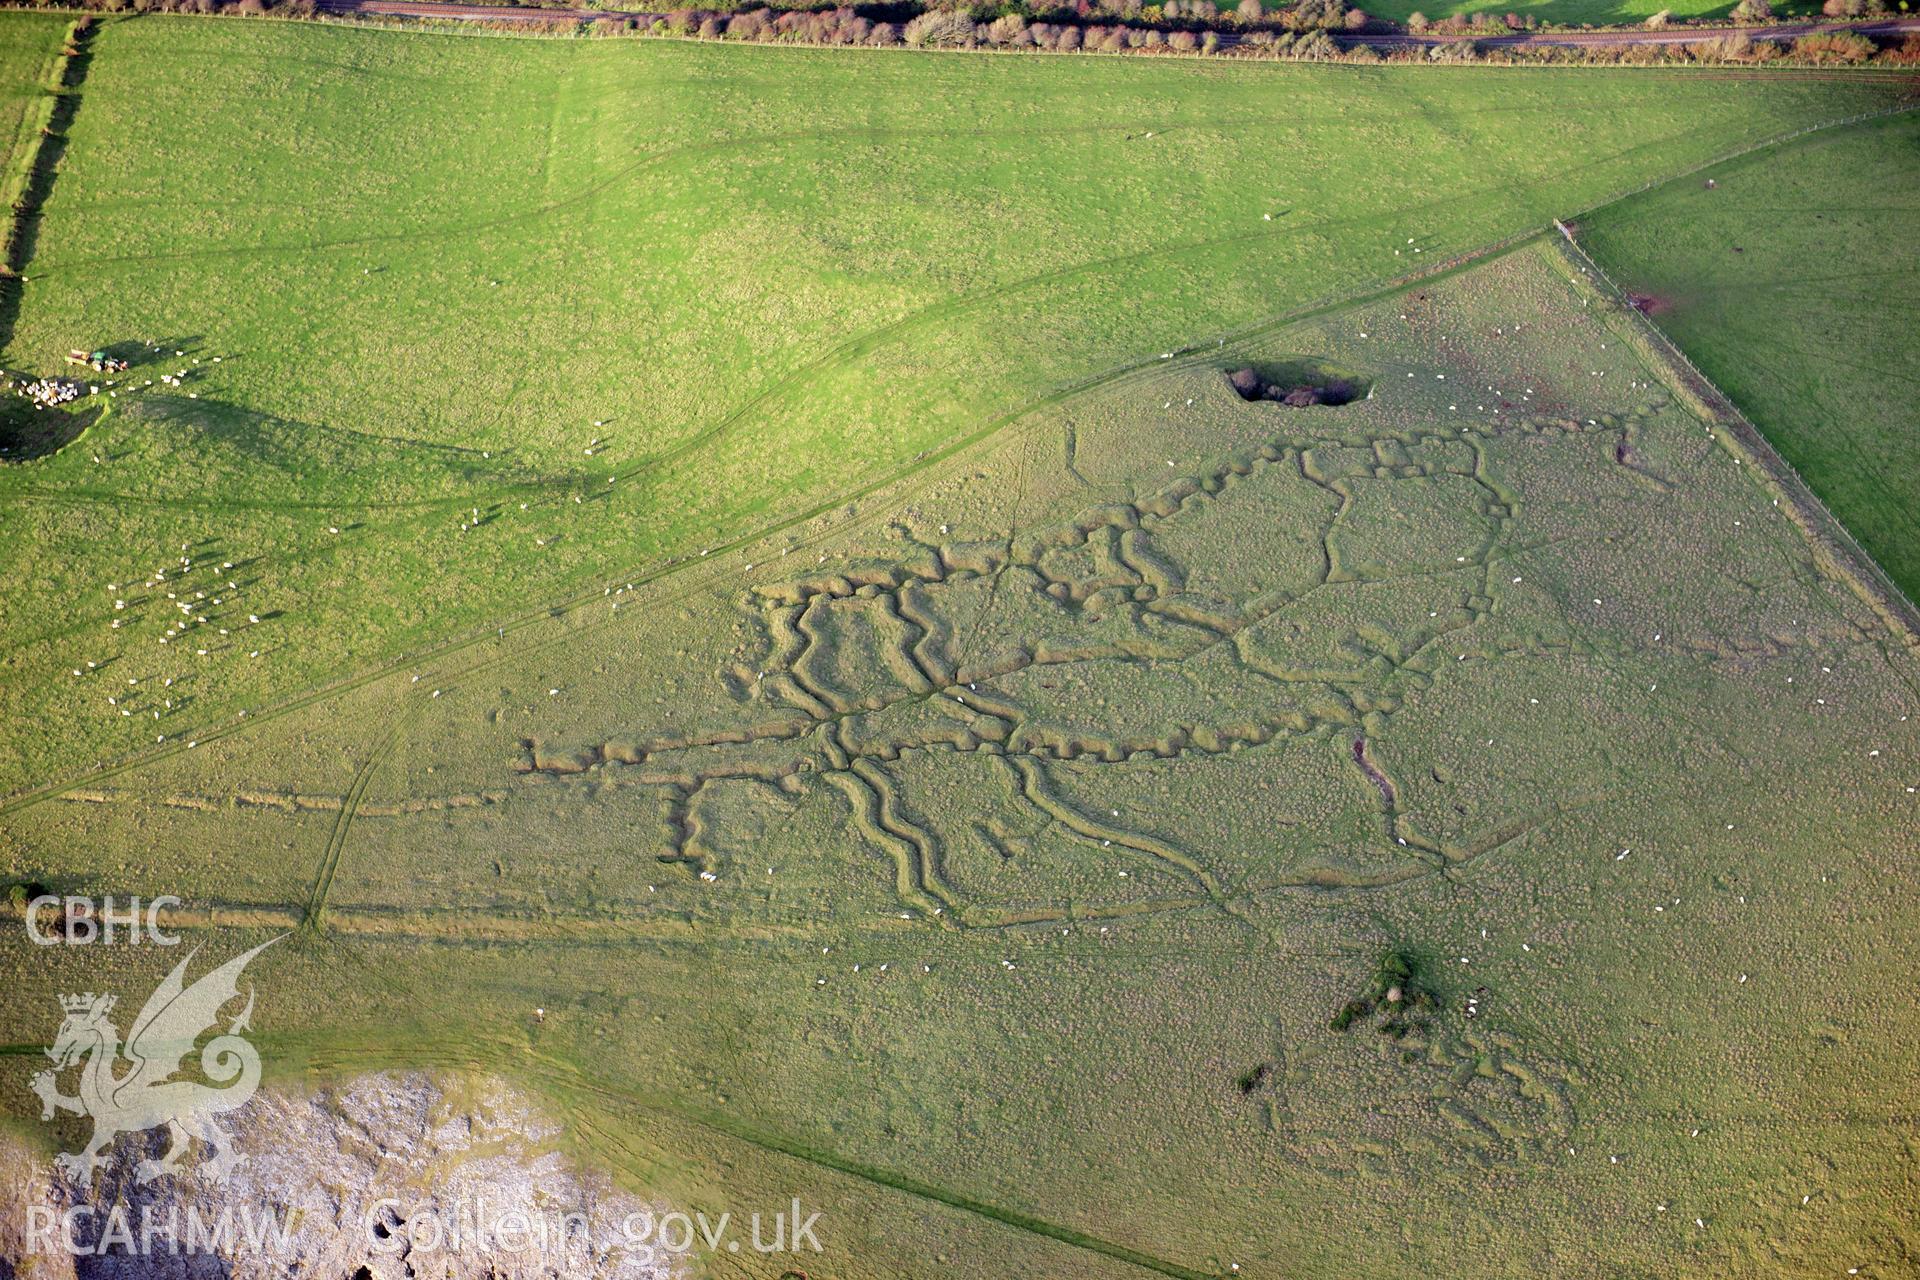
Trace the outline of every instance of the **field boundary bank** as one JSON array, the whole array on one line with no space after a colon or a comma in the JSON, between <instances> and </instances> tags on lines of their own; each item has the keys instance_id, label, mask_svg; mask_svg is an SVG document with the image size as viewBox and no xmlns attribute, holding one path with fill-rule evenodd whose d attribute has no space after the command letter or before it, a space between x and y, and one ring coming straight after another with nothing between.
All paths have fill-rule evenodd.
<instances>
[{"instance_id":1,"label":"field boundary bank","mask_svg":"<svg viewBox=\"0 0 1920 1280\"><path fill-rule=\"evenodd\" d=\"M46 85L46 110L20 162L10 167L6 182L13 197L3 238L0 242L0 350L10 344L23 297L22 282L24 270L33 253L41 211L51 189L66 146L66 137L79 108L80 93L92 55L90 45L98 25L91 15L82 14L70 24Z\"/></svg>"},{"instance_id":2,"label":"field boundary bank","mask_svg":"<svg viewBox=\"0 0 1920 1280\"><path fill-rule=\"evenodd\" d=\"M1749 418L1632 300L1628 293L1579 245L1575 228L1557 221L1562 252L1608 300L1614 302L1650 353L1725 432L1723 441L1741 462L1758 470L1785 501L1784 508L1812 548L1817 562L1844 582L1882 621L1894 639L1913 656L1920 657L1920 613L1894 582Z\"/></svg>"},{"instance_id":3,"label":"field boundary bank","mask_svg":"<svg viewBox=\"0 0 1920 1280\"><path fill-rule=\"evenodd\" d=\"M988 420L984 425L930 449L888 475L809 508L706 549L698 559L678 559L589 576L588 584L560 598L439 643L396 655L368 670L344 675L287 695L284 700L209 723L196 735L184 730L170 742L101 762L68 776L0 795L0 817L92 783L109 779L403 673L416 664L450 657L548 621L566 618L603 597L591 584L616 580L644 586L711 563L707 576L689 580L675 600L732 576L720 563L727 555L811 522L847 504L861 502L999 434L1014 422L1076 396L1156 367L1170 367L1217 355L1226 344L1237 344L1340 309L1380 298L1499 256L1554 233L1563 223L1557 218L1547 225L1528 227L1483 246L1351 294L1323 298L1235 330L1207 334L1165 356L1144 357L1068 383ZM1823 130L1920 108L1920 103L1907 103L1873 112L1811 124L1704 160L1678 173L1664 174L1588 207L1588 213L1753 152ZM607 623L595 620L515 654L523 657ZM1855 550L1850 559L1879 568L1827 512L1826 518ZM1900 623L1899 638L1920 654L1920 625ZM474 674L505 658L497 656L446 676L451 681ZM836 526L796 546L843 534L857 523ZM1872 579L1844 569L1841 575L1858 590ZM1795 475L1798 490L1817 503ZM1678 353L1661 333L1659 342ZM1893 598L1910 609L1897 590Z\"/></svg>"},{"instance_id":4,"label":"field boundary bank","mask_svg":"<svg viewBox=\"0 0 1920 1280\"><path fill-rule=\"evenodd\" d=\"M1234 330L1212 333L1174 351L1171 358L1156 355L1133 360L1061 386L988 420L984 425L926 451L892 473L762 527L707 548L698 558L670 559L649 566L591 574L589 583L565 596L426 648L396 655L378 666L291 694L284 701L212 723L197 734L184 729L165 745L145 749L58 780L0 797L1 816L229 736L402 673L421 663L450 657L542 623L565 618L603 600L602 585L613 580L642 586L710 565L707 575L687 581L682 595L731 580L736 574L722 563L725 557L912 479L934 465L997 436L1015 422L1078 395L1154 369L1167 368L1217 356L1224 345L1236 344L1355 305L1380 298L1492 259L1546 236L1550 228L1532 226L1491 243L1351 295L1326 298ZM596 619L510 656L523 657L556 643L569 642L606 621ZM860 522L841 522L813 538L796 544L797 549L842 536ZM504 658L494 657L442 677L450 683L483 670Z\"/></svg>"},{"instance_id":5,"label":"field boundary bank","mask_svg":"<svg viewBox=\"0 0 1920 1280\"><path fill-rule=\"evenodd\" d=\"M1787 512L1820 557L1879 616L1897 641L1920 657L1920 610L1790 464L1773 447L1763 431L1685 353L1679 344L1633 303L1629 294L1578 242L1579 220L1637 197L1766 150L1789 146L1815 133L1847 129L1920 111L1920 103L1912 101L1827 122L1814 124L1748 146L1646 184L1553 222L1577 266L1589 271L1604 293L1620 304L1651 351L1729 432L1730 440L1745 463L1759 468L1787 501Z\"/></svg>"},{"instance_id":6,"label":"field boundary bank","mask_svg":"<svg viewBox=\"0 0 1920 1280\"><path fill-rule=\"evenodd\" d=\"M52 90L57 89L65 69L66 49L72 38L72 23L62 47L53 52L35 83L45 90L30 109L24 112L5 154L6 165L0 176L0 198L10 209L23 195L38 150L38 139L43 136L42 130L50 121L54 99ZM10 228L0 245L11 239Z\"/></svg>"},{"instance_id":7,"label":"field boundary bank","mask_svg":"<svg viewBox=\"0 0 1920 1280\"><path fill-rule=\"evenodd\" d=\"M1920 100L1910 100L1875 110L1833 120L1813 123L1745 146L1698 163L1688 168L1650 180L1638 187L1611 195L1607 199L1572 214L1554 219L1553 227L1565 236L1570 225L1577 231L1579 220L1636 197L1770 148L1785 146L1807 136L1829 130L1839 130L1920 110Z\"/></svg>"}]
</instances>

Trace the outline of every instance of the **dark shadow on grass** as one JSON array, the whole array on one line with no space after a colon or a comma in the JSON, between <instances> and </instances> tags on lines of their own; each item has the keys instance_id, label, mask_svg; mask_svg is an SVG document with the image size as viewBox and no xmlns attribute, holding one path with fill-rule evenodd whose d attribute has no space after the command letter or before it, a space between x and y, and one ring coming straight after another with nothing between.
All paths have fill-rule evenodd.
<instances>
[{"instance_id":1,"label":"dark shadow on grass","mask_svg":"<svg viewBox=\"0 0 1920 1280\"><path fill-rule=\"evenodd\" d=\"M45 457L57 452L80 437L105 412L100 408L37 408L25 398L9 394L0 394L0 464L22 462Z\"/></svg>"},{"instance_id":2,"label":"dark shadow on grass","mask_svg":"<svg viewBox=\"0 0 1920 1280\"><path fill-rule=\"evenodd\" d=\"M49 120L43 129L21 196L13 208L0 278L0 351L10 345L18 319L23 294L21 276L34 254L43 207L50 195L67 147L67 136L77 114L83 84L91 63L91 43L96 25L90 17L79 20L63 56L61 78Z\"/></svg>"},{"instance_id":3,"label":"dark shadow on grass","mask_svg":"<svg viewBox=\"0 0 1920 1280\"><path fill-rule=\"evenodd\" d=\"M1316 405L1339 406L1368 396L1372 385L1360 375L1319 360L1302 358L1256 363L1226 371L1228 382L1242 399L1250 401L1274 401L1293 407Z\"/></svg>"},{"instance_id":4,"label":"dark shadow on grass","mask_svg":"<svg viewBox=\"0 0 1920 1280\"><path fill-rule=\"evenodd\" d=\"M148 342L144 340L121 340L108 345L103 349L109 357L127 362L130 370L137 370L144 366L165 366L180 358L191 358L199 349L204 337L194 334Z\"/></svg>"}]
</instances>

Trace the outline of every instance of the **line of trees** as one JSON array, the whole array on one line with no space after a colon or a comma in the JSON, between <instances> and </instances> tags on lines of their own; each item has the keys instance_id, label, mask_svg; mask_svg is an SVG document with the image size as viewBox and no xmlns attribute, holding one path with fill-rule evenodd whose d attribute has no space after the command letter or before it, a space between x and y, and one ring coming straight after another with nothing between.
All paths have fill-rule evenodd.
<instances>
[{"instance_id":1,"label":"line of trees","mask_svg":"<svg viewBox=\"0 0 1920 1280\"><path fill-rule=\"evenodd\" d=\"M1486 35L1532 31L1540 26L1538 19L1532 14L1521 15L1512 11L1500 16L1482 10L1468 15L1449 15L1436 22L1428 19L1424 13L1416 11L1408 17L1406 25L1408 31L1415 33L1438 34L1469 34ZM1504 27L1504 33L1494 29Z\"/></svg>"},{"instance_id":2,"label":"line of trees","mask_svg":"<svg viewBox=\"0 0 1920 1280\"><path fill-rule=\"evenodd\" d=\"M1164 6L1143 6L1130 0L1108 7L1082 0L1078 4L1041 10L1049 17L1036 19L1021 11L1000 12L990 18L956 6L927 8L901 22L870 19L853 6L816 10L783 10L767 7L731 12L688 10L675 12L657 21L651 29L663 34L736 41L783 41L828 45L903 45L925 48L995 48L1052 50L1214 52L1220 47L1220 32L1193 24L1219 20L1211 0L1168 0ZM1244 0L1235 17L1251 46L1266 51L1310 50L1317 54L1335 51L1323 33L1328 30L1358 31L1370 25L1366 14L1337 0L1303 0L1295 8L1263 16L1253 25L1261 0ZM630 26L614 20L597 25L603 35Z\"/></svg>"},{"instance_id":3,"label":"line of trees","mask_svg":"<svg viewBox=\"0 0 1920 1280\"><path fill-rule=\"evenodd\" d=\"M85 10L103 13L168 13L198 15L231 14L258 16L270 13L291 17L312 17L317 12L313 0L46 0L47 4L57 3L60 8Z\"/></svg>"},{"instance_id":4,"label":"line of trees","mask_svg":"<svg viewBox=\"0 0 1920 1280\"><path fill-rule=\"evenodd\" d=\"M690 11L653 23L652 32L721 40L782 41L830 45L902 45L921 48L1216 54L1223 56L1347 62L1458 62L1489 61L1560 64L1755 63L1783 60L1819 64L1920 63L1920 37L1885 47L1858 32L1814 32L1787 43L1757 40L1739 30L1704 33L1699 40L1678 43L1568 46L1484 47L1469 37L1489 24L1455 20L1423 28L1434 34L1460 33L1464 37L1422 47L1375 49L1363 44L1342 47L1330 33L1366 31L1372 22L1363 11L1346 8L1341 0L1305 0L1303 14L1285 10L1266 26L1239 32L1228 47L1215 30L1166 29L1124 23L1033 21L1019 13L1004 13L985 21L960 8L926 9L901 23L868 21L853 7L803 12L762 8L733 14ZM1508 14L1503 25L1512 30L1528 30L1531 21ZM634 29L613 23L603 33ZM1409 26L1421 30L1417 13Z\"/></svg>"},{"instance_id":5,"label":"line of trees","mask_svg":"<svg viewBox=\"0 0 1920 1280\"><path fill-rule=\"evenodd\" d=\"M809 8L758 7L744 10L679 9L644 26L636 19L608 18L583 23L556 0L534 0L552 34L661 35L710 40L849 46L1189 54L1343 62L1475 62L1646 64L1700 62L1920 65L1920 37L1885 45L1851 31L1812 32L1789 43L1755 40L1740 30L1709 29L1687 43L1565 46L1483 47L1474 36L1534 29L1532 16L1478 14L1430 23L1417 12L1405 24L1410 31L1459 37L1424 46L1382 49L1337 43L1332 35L1393 29L1340 0L1299 0L1288 9L1266 10L1260 0L1245 0L1225 14L1210 0L1166 0L1153 6L1130 0L984 0L970 7L962 0L888 0L874 5ZM60 0L65 5L107 12L237 13L316 17L313 0ZM1829 17L1868 17L1884 8L1884 0L1825 0ZM1733 15L1750 23L1768 20L1768 0L1741 0ZM481 23L504 30L527 31L527 20ZM1665 15L1655 15L1646 25L1664 25Z\"/></svg>"}]
</instances>

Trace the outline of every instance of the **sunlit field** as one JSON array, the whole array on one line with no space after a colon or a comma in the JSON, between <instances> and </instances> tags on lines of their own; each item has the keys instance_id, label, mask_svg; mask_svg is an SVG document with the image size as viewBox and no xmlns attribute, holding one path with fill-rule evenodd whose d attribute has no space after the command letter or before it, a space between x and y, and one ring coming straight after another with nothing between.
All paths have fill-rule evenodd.
<instances>
[{"instance_id":1,"label":"sunlit field","mask_svg":"<svg viewBox=\"0 0 1920 1280\"><path fill-rule=\"evenodd\" d=\"M1911 169L1911 127L1837 122L1898 106L1904 85L1878 76L1290 66L543 40L145 17L102 25L42 204L3 359L15 373L52 373L73 347L127 359L70 409L16 409L0 478L0 885L182 901L172 925L222 957L266 940L251 1027L271 1086L292 1091L394 1067L517 1081L561 1118L568 1153L648 1201L708 1214L800 1200L822 1212L820 1256L701 1253L686 1274L753 1277L1644 1277L1890 1275L1919 1245L1906 1207L1916 1014L1887 981L1915 926L1919 658L1902 608L1788 468L1662 342L1670 333L1793 460L1805 419L1739 371L1758 331L1740 314L1637 309L1551 226L1558 217L1634 289L1678 260L1696 194L1741 201L1743 166L1831 154ZM38 1059L70 991L148 990L178 958L149 948L35 948L11 922L0 933L4 1043ZM1893 275L1837 315L1879 345L1905 306ZM84 1136L12 1089L0 1112L39 1147ZM1899 544L1806 462L1806 479L1872 548ZM1734 297L1742 276L1703 269L1699 298ZM1892 442L1897 401L1875 390L1871 421ZM1787 234L1755 211L1754 258ZM1867 394L1834 371L1813 401Z\"/></svg>"}]
</instances>

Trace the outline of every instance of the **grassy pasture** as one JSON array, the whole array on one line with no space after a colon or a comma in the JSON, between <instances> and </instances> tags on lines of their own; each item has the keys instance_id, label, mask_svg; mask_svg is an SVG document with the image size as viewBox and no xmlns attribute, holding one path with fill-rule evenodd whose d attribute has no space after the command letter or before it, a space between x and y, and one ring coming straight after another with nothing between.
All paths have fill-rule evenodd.
<instances>
[{"instance_id":1,"label":"grassy pasture","mask_svg":"<svg viewBox=\"0 0 1920 1280\"><path fill-rule=\"evenodd\" d=\"M1655 320L1755 421L1911 599L1920 599L1920 468L1916 468L1916 356L1920 354L1920 255L1908 231L1920 206L1920 119L1907 115L1792 141L1609 207L1590 220L1582 239L1622 285L1655 298Z\"/></svg>"},{"instance_id":2,"label":"grassy pasture","mask_svg":"<svg viewBox=\"0 0 1920 1280\"><path fill-rule=\"evenodd\" d=\"M1913 929L1915 660L1814 556L1763 485L1635 352L1631 321L1586 288L1547 242L1464 272L1141 369L1043 408L980 447L685 578L659 579L396 676L5 815L4 873L100 892L175 892L212 917L217 948L320 916L262 964L262 1049L280 1080L403 1064L505 1071L556 1100L583 1154L646 1190L712 1213L803 1200L822 1209L828 1256L802 1268L845 1277L1060 1275L1509 1276L1538 1265L1575 1277L1867 1273L1915 1246L1903 1198L1914 1010L1884 997L1884 961ZM7 1042L44 1043L58 991L150 981L152 954L35 953L1 930L0 968L15 976ZM1242 402L1222 375L1237 366L1348 370L1372 393L1338 409ZM1331 1025L1392 954L1407 956L1438 1011ZM774 1278L792 1259L720 1257L708 1273Z\"/></svg>"},{"instance_id":3,"label":"grassy pasture","mask_svg":"<svg viewBox=\"0 0 1920 1280\"><path fill-rule=\"evenodd\" d=\"M25 158L30 154L36 131L47 122L52 102L51 90L56 61L69 20L57 16L21 14L0 25L0 145L4 145L4 165L0 167L0 196L10 205L19 196L25 175Z\"/></svg>"},{"instance_id":4,"label":"grassy pasture","mask_svg":"<svg viewBox=\"0 0 1920 1280\"><path fill-rule=\"evenodd\" d=\"M139 366L107 416L57 456L0 468L0 787L74 786L0 803L0 876L99 894L179 895L213 951L292 928L260 964L259 1044L279 1082L404 1064L506 1072L552 1098L585 1158L689 1210L820 1206L830 1276L1379 1277L1886 1275L1920 1249L1906 1194L1916 1015L1886 973L1912 934L1920 669L1633 342L1634 327L1541 240L1401 290L1380 283L1789 129L1890 103L1900 86L1877 78L1338 69L548 42L139 18L101 32L6 359L40 368L77 342L122 344ZM135 949L36 949L0 927L1 1042L37 1054L66 990L137 990L173 958ZM1225 371L1338 369L1370 393L1338 409L1241 401ZM1332 1023L1404 955L1428 1011ZM710 1258L709 1274L775 1279L794 1259ZM75 779L161 734L196 743ZM475 642L388 668L392 654L470 632ZM0 1109L45 1139L15 1088Z\"/></svg>"},{"instance_id":5,"label":"grassy pasture","mask_svg":"<svg viewBox=\"0 0 1920 1280\"><path fill-rule=\"evenodd\" d=\"M115 344L139 365L81 445L0 473L8 591L0 601L0 786L10 791L210 725L461 633L515 623L539 603L650 571L856 492L1091 376L1385 280L1785 130L1888 102L1891 82L1650 72L1406 71L904 55L446 37L275 24L139 18L101 30L5 358L42 369L72 345ZM175 680L173 705L139 723L70 671L117 661L130 677ZM208 621L187 641L156 569L188 571Z\"/></svg>"}]
</instances>

